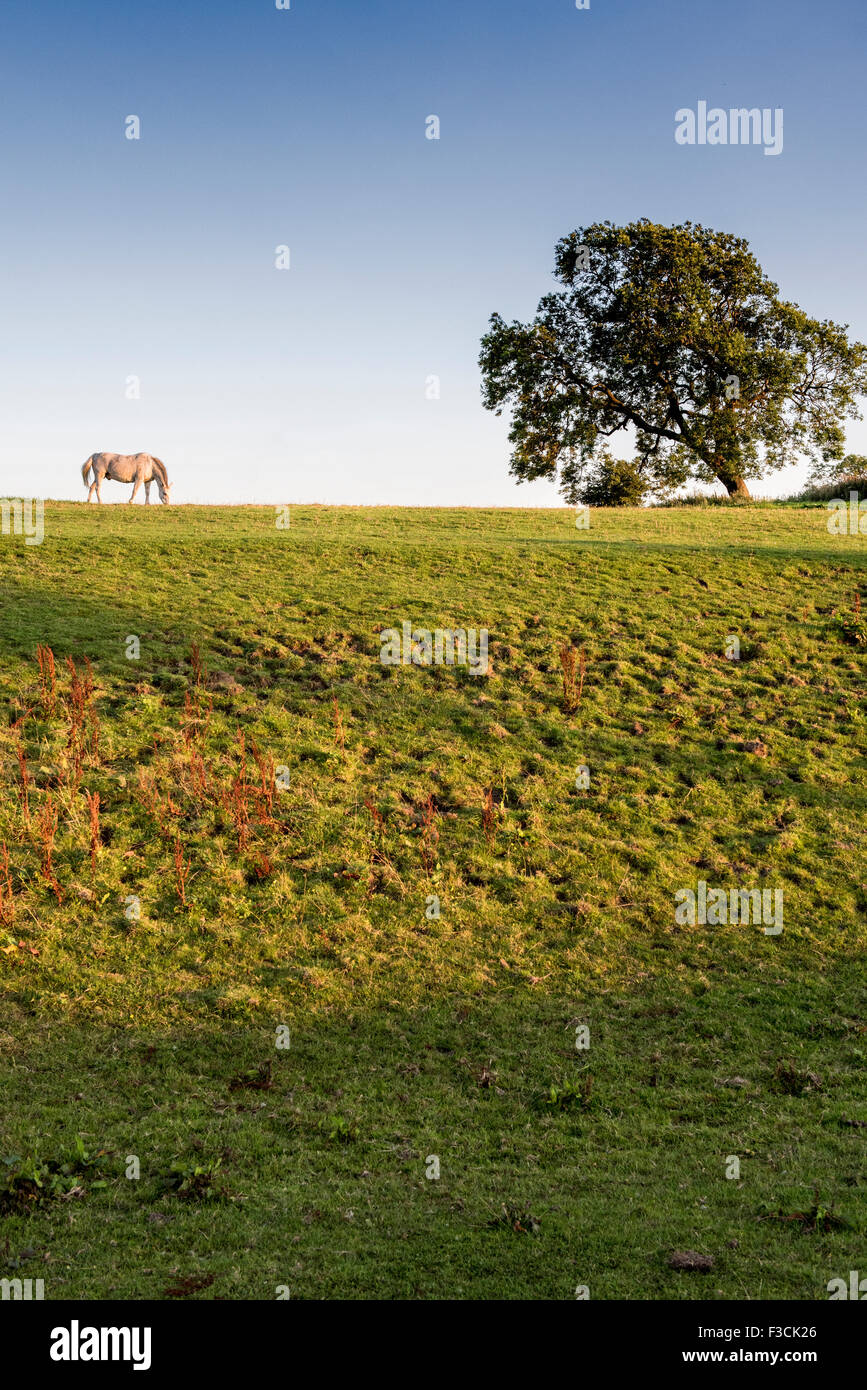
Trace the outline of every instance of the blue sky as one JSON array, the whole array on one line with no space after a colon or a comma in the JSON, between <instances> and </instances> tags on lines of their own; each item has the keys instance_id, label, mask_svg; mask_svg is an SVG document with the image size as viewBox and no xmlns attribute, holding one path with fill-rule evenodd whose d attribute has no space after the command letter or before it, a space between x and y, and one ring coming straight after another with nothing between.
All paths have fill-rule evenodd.
<instances>
[{"instance_id":1,"label":"blue sky","mask_svg":"<svg viewBox=\"0 0 867 1390\"><path fill-rule=\"evenodd\" d=\"M295 0L287 12L268 0L111 3L5 0L0 21L0 114L4 252L0 266L0 492L83 498L80 465L95 450L154 452L166 462L177 502L304 501L422 505L560 505L551 483L518 486L508 475L507 425L481 408L477 356L490 312L528 319L551 284L554 242L575 227L599 220L695 221L744 236L780 291L812 314L846 322L865 341L865 8L860 0L729 0L592 0L588 11L567 0ZM784 149L776 158L752 146L688 147L674 143L675 111L708 105L784 108ZM753 486L755 492L786 493L804 469ZM867 426L850 425L850 447L867 453ZM275 270L275 247L290 246L291 269ZM141 118L140 141L123 135L129 114ZM439 141L425 139L426 116L442 122ZM426 400L426 380L440 377L440 400ZM127 489L107 483L105 499L126 500ZM125 397L132 376L140 380L140 400Z\"/></svg>"}]
</instances>

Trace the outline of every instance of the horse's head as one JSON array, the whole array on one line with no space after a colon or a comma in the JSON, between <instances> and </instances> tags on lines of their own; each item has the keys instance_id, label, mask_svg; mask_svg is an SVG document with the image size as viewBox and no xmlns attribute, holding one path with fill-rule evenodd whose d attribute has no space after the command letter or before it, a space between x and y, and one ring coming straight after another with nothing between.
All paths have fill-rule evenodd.
<instances>
[{"instance_id":1,"label":"horse's head","mask_svg":"<svg viewBox=\"0 0 867 1390\"><path fill-rule=\"evenodd\" d=\"M160 481L158 482L160 501L164 504L169 504L170 500L170 492L171 484L167 482L165 484Z\"/></svg>"}]
</instances>

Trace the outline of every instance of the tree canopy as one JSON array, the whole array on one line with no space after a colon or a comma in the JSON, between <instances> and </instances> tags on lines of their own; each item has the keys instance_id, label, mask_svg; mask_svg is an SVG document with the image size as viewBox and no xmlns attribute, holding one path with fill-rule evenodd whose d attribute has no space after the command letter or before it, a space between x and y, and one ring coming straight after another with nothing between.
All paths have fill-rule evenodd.
<instances>
[{"instance_id":1,"label":"tree canopy","mask_svg":"<svg viewBox=\"0 0 867 1390\"><path fill-rule=\"evenodd\" d=\"M563 288L543 297L532 323L506 322L495 312L481 346L484 406L498 414L511 410L512 474L520 479L556 478L567 501L579 500L586 469L602 457L610 436L634 426L639 466L650 487L673 488L689 480L721 482L731 496L750 497L745 480L764 476L806 455L817 468L832 467L845 453L844 419L860 417L857 396L867 393L867 347L847 339L847 326L811 318L797 305L783 300L741 238L690 223L669 227L643 219L620 228L606 221L578 229L556 244L556 277Z\"/></svg>"}]
</instances>

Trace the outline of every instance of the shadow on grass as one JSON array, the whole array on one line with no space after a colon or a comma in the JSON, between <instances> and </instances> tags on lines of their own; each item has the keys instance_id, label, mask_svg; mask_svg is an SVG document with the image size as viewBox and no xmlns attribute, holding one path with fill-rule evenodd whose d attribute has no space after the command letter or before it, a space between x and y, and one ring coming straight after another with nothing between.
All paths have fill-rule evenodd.
<instances>
[{"instance_id":1,"label":"shadow on grass","mask_svg":"<svg viewBox=\"0 0 867 1390\"><path fill-rule=\"evenodd\" d=\"M573 1298L576 1285L588 1284L594 1299L824 1298L826 1281L854 1266L867 1221L861 1133L867 1121L867 1090L862 1065L864 989L854 966L841 966L825 975L763 981L732 973L707 988L656 980L625 990L547 997L538 989L438 1000L411 1012L399 1004L324 1018L270 1019L251 1029L204 1018L187 1029L110 1029L5 1011L7 1062L0 1073L5 1159L37 1153L49 1161L81 1136L89 1150L104 1150L105 1189L83 1188L7 1220L6 1265L38 1260L48 1298L160 1298L179 1277L203 1298L270 1299L285 1284L294 1298ZM694 1248L714 1260L708 1279L667 1266L672 1251ZM835 1219L810 1232L794 1218L809 1205L814 1187ZM806 1078L803 1085L780 1087L779 1076Z\"/></svg>"}]
</instances>

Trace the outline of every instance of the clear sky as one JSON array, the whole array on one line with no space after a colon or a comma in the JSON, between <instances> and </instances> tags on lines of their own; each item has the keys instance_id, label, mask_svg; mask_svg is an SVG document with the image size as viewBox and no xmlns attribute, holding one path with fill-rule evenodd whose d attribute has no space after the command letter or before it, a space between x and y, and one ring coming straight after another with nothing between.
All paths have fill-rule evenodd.
<instances>
[{"instance_id":1,"label":"clear sky","mask_svg":"<svg viewBox=\"0 0 867 1390\"><path fill-rule=\"evenodd\" d=\"M3 253L0 268L0 494L84 498L80 466L92 451L152 452L166 461L176 502L325 502L426 505L561 505L552 483L517 486L508 475L507 425L481 408L477 356L489 314L529 318L551 283L554 243L571 229L598 220L695 221L744 236L785 297L867 339L865 165L867 10L862 0L594 0L582 11L570 0L293 0L285 11L267 0L4 0L0 21L0 153ZM784 108L784 149L776 158L753 146L680 146L674 140L675 111L707 105ZM804 469L752 486L759 494L792 492ZM850 446L867 453L867 426L850 426ZM290 246L291 269L274 268L279 245ZM129 115L140 117L141 139L124 138ZM125 501L128 489L106 483L105 500ZM440 117L440 140L424 137L429 115ZM440 377L440 400L426 399L427 378ZM129 377L140 380L140 399L127 399Z\"/></svg>"}]
</instances>

